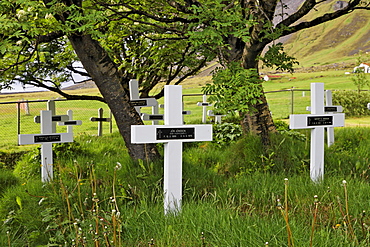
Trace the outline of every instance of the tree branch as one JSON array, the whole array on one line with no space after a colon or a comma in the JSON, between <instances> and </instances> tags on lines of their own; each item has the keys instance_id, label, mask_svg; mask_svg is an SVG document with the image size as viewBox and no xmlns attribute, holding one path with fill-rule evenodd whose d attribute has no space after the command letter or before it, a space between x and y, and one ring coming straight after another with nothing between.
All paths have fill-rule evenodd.
<instances>
[{"instance_id":1,"label":"tree branch","mask_svg":"<svg viewBox=\"0 0 370 247\"><path fill-rule=\"evenodd\" d=\"M33 78L28 78L33 80L21 81L24 84L38 87L46 89L53 92L57 93L63 97L69 100L94 100L106 103L106 102L103 98L99 96L83 95L75 95L69 94L62 90L58 87L49 86L47 85L42 81L41 80L31 76ZM49 81L50 82L55 85L53 82Z\"/></svg>"},{"instance_id":2,"label":"tree branch","mask_svg":"<svg viewBox=\"0 0 370 247\"><path fill-rule=\"evenodd\" d=\"M360 4L361 0L356 0L350 1L346 7L331 13L327 13L310 21L302 22L298 24L293 26L289 26L302 17L308 13L316 5L314 0L306 1L298 11L283 21L279 23L276 27L277 29L287 27L282 33L281 37L294 33L298 31L312 27L335 19L345 15L354 11L358 9L365 9L370 10L369 3L365 6L356 6Z\"/></svg>"}]
</instances>

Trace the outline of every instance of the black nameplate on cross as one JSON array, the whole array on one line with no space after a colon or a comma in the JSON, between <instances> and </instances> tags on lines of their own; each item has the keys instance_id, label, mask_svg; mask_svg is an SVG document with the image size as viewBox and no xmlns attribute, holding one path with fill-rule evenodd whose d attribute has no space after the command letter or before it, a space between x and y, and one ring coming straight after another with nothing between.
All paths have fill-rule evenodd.
<instances>
[{"instance_id":1,"label":"black nameplate on cross","mask_svg":"<svg viewBox=\"0 0 370 247\"><path fill-rule=\"evenodd\" d=\"M104 118L92 117L91 116L90 121L98 121L105 122L109 122L112 120L109 118Z\"/></svg>"},{"instance_id":2,"label":"black nameplate on cross","mask_svg":"<svg viewBox=\"0 0 370 247\"><path fill-rule=\"evenodd\" d=\"M38 135L34 136L34 142L37 143L55 142L57 142L61 141L61 135Z\"/></svg>"},{"instance_id":3,"label":"black nameplate on cross","mask_svg":"<svg viewBox=\"0 0 370 247\"><path fill-rule=\"evenodd\" d=\"M333 116L313 116L311 117L307 117L307 126L314 126L329 125L333 125Z\"/></svg>"},{"instance_id":4,"label":"black nameplate on cross","mask_svg":"<svg viewBox=\"0 0 370 247\"><path fill-rule=\"evenodd\" d=\"M162 115L149 115L149 120L164 120L164 116Z\"/></svg>"},{"instance_id":5,"label":"black nameplate on cross","mask_svg":"<svg viewBox=\"0 0 370 247\"><path fill-rule=\"evenodd\" d=\"M186 139L195 139L195 128L157 128L156 137L157 140L167 140Z\"/></svg>"},{"instance_id":6,"label":"black nameplate on cross","mask_svg":"<svg viewBox=\"0 0 370 247\"><path fill-rule=\"evenodd\" d=\"M338 112L338 107L334 106L325 106L324 108L324 112Z\"/></svg>"},{"instance_id":7,"label":"black nameplate on cross","mask_svg":"<svg viewBox=\"0 0 370 247\"><path fill-rule=\"evenodd\" d=\"M147 106L147 101L145 100L132 100L130 101L133 106Z\"/></svg>"}]
</instances>

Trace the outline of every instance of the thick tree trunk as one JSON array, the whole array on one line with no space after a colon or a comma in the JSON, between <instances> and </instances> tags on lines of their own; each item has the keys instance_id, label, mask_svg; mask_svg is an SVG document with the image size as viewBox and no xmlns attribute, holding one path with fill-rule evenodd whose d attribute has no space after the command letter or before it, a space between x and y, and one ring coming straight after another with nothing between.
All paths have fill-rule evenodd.
<instances>
[{"instance_id":1,"label":"thick tree trunk","mask_svg":"<svg viewBox=\"0 0 370 247\"><path fill-rule=\"evenodd\" d=\"M242 121L242 126L243 130L251 132L260 136L262 140L262 143L266 146L270 144L270 140L269 135L270 132L275 132L276 130L269 108L265 94L263 90L263 86L261 84L261 89L262 95L258 99L258 103L252 106L253 108L250 113L245 115ZM258 57L261 53L265 45L261 41L255 45L250 44L246 44L244 48L241 60L242 60L242 64L245 69L256 69L258 74Z\"/></svg>"},{"instance_id":2,"label":"thick tree trunk","mask_svg":"<svg viewBox=\"0 0 370 247\"><path fill-rule=\"evenodd\" d=\"M143 123L136 111L129 101L128 81L121 83L124 79L122 75L108 55L96 40L94 40L88 35L70 35L69 39L75 51L87 72L90 74L112 112L115 118L119 130L124 140L130 156L134 159L151 160L160 157L155 145L156 144L131 144L131 125L141 125Z\"/></svg>"},{"instance_id":3,"label":"thick tree trunk","mask_svg":"<svg viewBox=\"0 0 370 247\"><path fill-rule=\"evenodd\" d=\"M267 146L270 144L269 133L277 131L276 130L267 102L266 98L263 93L262 96L258 98L260 102L253 106L252 112L243 116L241 123L244 132L250 132L256 134L260 136L263 144Z\"/></svg>"}]
</instances>

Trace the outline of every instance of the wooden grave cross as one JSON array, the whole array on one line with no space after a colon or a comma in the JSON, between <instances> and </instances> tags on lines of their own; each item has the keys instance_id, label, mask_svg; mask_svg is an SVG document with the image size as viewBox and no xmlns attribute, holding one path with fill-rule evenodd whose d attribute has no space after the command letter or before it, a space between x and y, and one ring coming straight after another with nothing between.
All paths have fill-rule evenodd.
<instances>
[{"instance_id":1,"label":"wooden grave cross","mask_svg":"<svg viewBox=\"0 0 370 247\"><path fill-rule=\"evenodd\" d=\"M98 117L92 117L91 116L90 121L94 122L98 122L98 136L102 136L103 134L103 122L107 122L111 123L111 118L104 118L103 116L103 112L104 112L103 108L99 108L98 111Z\"/></svg>"},{"instance_id":2,"label":"wooden grave cross","mask_svg":"<svg viewBox=\"0 0 370 247\"><path fill-rule=\"evenodd\" d=\"M51 110L40 110L40 116L34 118L39 119L41 124L41 134L22 134L18 135L18 141L19 145L37 144L41 144L41 178L42 182L50 182L53 178L53 160L52 143L58 143L73 142L73 136L72 125L79 125L82 123L80 120L72 121L68 119L66 121L68 128L68 133L54 133L53 128L53 116ZM67 116L71 116L69 117L72 118L72 112L70 109ZM59 122L60 118L54 118L55 122Z\"/></svg>"},{"instance_id":3,"label":"wooden grave cross","mask_svg":"<svg viewBox=\"0 0 370 247\"><path fill-rule=\"evenodd\" d=\"M207 116L215 117L215 123L220 124L221 124L222 120L221 121L222 117L227 116L225 115L219 114L215 114L213 110L208 110L207 114L209 115Z\"/></svg>"},{"instance_id":4,"label":"wooden grave cross","mask_svg":"<svg viewBox=\"0 0 370 247\"><path fill-rule=\"evenodd\" d=\"M182 102L182 86L176 85L166 85L164 89L165 110L164 115L164 125L131 125L131 142L139 144L148 143L164 143L164 210L165 214L182 210L181 209L182 189L182 152L183 142L212 141L212 125L183 125Z\"/></svg>"},{"instance_id":5,"label":"wooden grave cross","mask_svg":"<svg viewBox=\"0 0 370 247\"><path fill-rule=\"evenodd\" d=\"M294 114L290 115L290 129L311 129L310 163L310 176L313 182L318 182L323 180L324 174L324 132L325 128L334 127L343 127L344 125L345 113L334 113L336 106L327 106L331 109L324 107L324 83L311 83L311 114Z\"/></svg>"},{"instance_id":6,"label":"wooden grave cross","mask_svg":"<svg viewBox=\"0 0 370 247\"><path fill-rule=\"evenodd\" d=\"M139 85L137 80L132 78L129 82L130 97L130 101L131 103L139 114L141 114L140 110L142 106L143 107L152 107L152 113L155 117L151 118L153 126L158 124L158 120L161 120L159 116L157 116L159 111L158 101L154 98L140 98L139 95ZM150 117L145 117L147 118L142 120L146 120Z\"/></svg>"},{"instance_id":7,"label":"wooden grave cross","mask_svg":"<svg viewBox=\"0 0 370 247\"><path fill-rule=\"evenodd\" d=\"M202 117L202 123L206 123L207 113L207 106L212 106L212 104L208 102L207 101L207 95L203 95L203 102L197 102L197 106L202 106L203 109L202 114L203 112Z\"/></svg>"}]
</instances>

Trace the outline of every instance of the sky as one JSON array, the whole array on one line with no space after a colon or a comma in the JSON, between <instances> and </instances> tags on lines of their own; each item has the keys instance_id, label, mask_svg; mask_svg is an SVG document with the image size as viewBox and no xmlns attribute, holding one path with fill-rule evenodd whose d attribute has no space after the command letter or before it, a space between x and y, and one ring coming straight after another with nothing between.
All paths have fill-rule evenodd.
<instances>
[{"instance_id":1,"label":"sky","mask_svg":"<svg viewBox=\"0 0 370 247\"><path fill-rule=\"evenodd\" d=\"M46 89L38 87L30 86L29 85L25 87L20 83L16 83L11 85L12 89L2 89L0 93L15 93L26 92L30 92L47 91ZM73 73L73 77L75 81L83 81L87 79L87 77L83 77L77 74ZM62 86L64 88L70 86L74 84L75 83L71 81L69 82L63 83Z\"/></svg>"}]
</instances>

